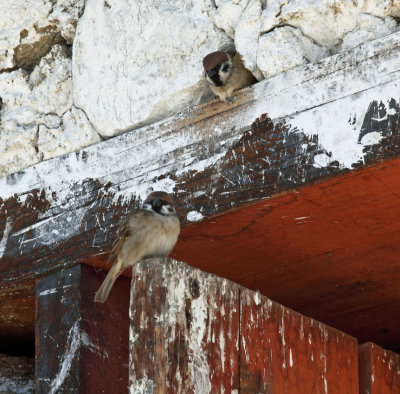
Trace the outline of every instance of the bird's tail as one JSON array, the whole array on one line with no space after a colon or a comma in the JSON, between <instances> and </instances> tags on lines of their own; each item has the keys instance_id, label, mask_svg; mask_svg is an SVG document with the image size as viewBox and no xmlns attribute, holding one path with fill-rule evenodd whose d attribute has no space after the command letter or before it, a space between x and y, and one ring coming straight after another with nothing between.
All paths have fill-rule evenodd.
<instances>
[{"instance_id":1,"label":"bird's tail","mask_svg":"<svg viewBox=\"0 0 400 394\"><path fill-rule=\"evenodd\" d=\"M118 263L117 263L112 266L112 267L108 273L102 284L95 294L94 301L97 302L104 303L107 299L113 285L116 280L119 276L124 270L125 267Z\"/></svg>"}]
</instances>

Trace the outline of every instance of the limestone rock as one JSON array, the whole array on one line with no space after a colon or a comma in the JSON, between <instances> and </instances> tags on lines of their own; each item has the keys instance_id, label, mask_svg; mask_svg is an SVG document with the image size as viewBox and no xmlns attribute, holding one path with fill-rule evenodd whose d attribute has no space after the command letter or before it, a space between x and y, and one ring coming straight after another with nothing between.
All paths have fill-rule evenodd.
<instances>
[{"instance_id":1,"label":"limestone rock","mask_svg":"<svg viewBox=\"0 0 400 394\"><path fill-rule=\"evenodd\" d=\"M341 46L341 50L347 50L366 42L370 41L374 39L388 35L400 29L400 26L393 17L389 17L381 18L366 14L360 14L357 19L357 25L355 29L347 33L343 38Z\"/></svg>"},{"instance_id":2,"label":"limestone rock","mask_svg":"<svg viewBox=\"0 0 400 394\"><path fill-rule=\"evenodd\" d=\"M225 31L229 36L234 37L236 49L241 53L245 64L259 80L307 62L319 60L323 57L354 47L364 42L379 38L385 35L393 33L399 29L399 25L393 17L400 17L400 2L392 0L353 0L250 0L238 2L238 0L221 0L216 2L215 21L216 25Z\"/></svg>"},{"instance_id":3,"label":"limestone rock","mask_svg":"<svg viewBox=\"0 0 400 394\"><path fill-rule=\"evenodd\" d=\"M208 53L231 45L231 41L227 35L215 27L212 14L214 10L210 0L195 0L165 1L151 0L141 3L112 0L103 1L87 0L85 11L78 24L73 51L74 104L85 111L90 121L102 136L112 136L125 130L155 121L199 103L212 96L203 79L202 58Z\"/></svg>"},{"instance_id":4,"label":"limestone rock","mask_svg":"<svg viewBox=\"0 0 400 394\"><path fill-rule=\"evenodd\" d=\"M84 112L74 107L73 107L65 113L62 118L62 124L58 127L54 128L50 128L44 125L39 126L38 142L37 145L39 150L43 155L43 159L45 160L65 154L85 147L101 141L101 139L89 122Z\"/></svg>"},{"instance_id":5,"label":"limestone rock","mask_svg":"<svg viewBox=\"0 0 400 394\"><path fill-rule=\"evenodd\" d=\"M55 45L30 74L20 69L16 71L7 73L0 73L0 91L2 106L0 113L0 177L20 170L36 163L41 160L61 155L99 141L100 138L88 121L84 113L72 107L72 95L71 62L67 48L61 45Z\"/></svg>"},{"instance_id":6,"label":"limestone rock","mask_svg":"<svg viewBox=\"0 0 400 394\"><path fill-rule=\"evenodd\" d=\"M258 60L257 64L262 73L264 78L269 77L303 64L316 61L329 55L329 50L316 44L310 39L302 34L300 30L287 26L274 29L271 33L260 36L257 56Z\"/></svg>"},{"instance_id":7,"label":"limestone rock","mask_svg":"<svg viewBox=\"0 0 400 394\"><path fill-rule=\"evenodd\" d=\"M30 69L35 66L46 53L56 44L65 41L71 45L74 36L76 23L84 9L84 0L60 0L56 1L42 0L2 0L0 3L0 70L14 69L20 67Z\"/></svg>"}]
</instances>

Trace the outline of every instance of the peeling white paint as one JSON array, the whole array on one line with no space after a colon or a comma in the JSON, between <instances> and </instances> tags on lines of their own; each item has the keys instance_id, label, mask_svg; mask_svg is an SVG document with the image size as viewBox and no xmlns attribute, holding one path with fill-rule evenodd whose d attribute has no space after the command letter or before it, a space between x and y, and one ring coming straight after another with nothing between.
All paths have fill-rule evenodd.
<instances>
[{"instance_id":1,"label":"peeling white paint","mask_svg":"<svg viewBox=\"0 0 400 394\"><path fill-rule=\"evenodd\" d=\"M371 132L362 137L361 142L362 145L365 146L379 144L384 137L383 137L381 133L377 132Z\"/></svg>"},{"instance_id":2,"label":"peeling white paint","mask_svg":"<svg viewBox=\"0 0 400 394\"><path fill-rule=\"evenodd\" d=\"M90 339L87 333L81 330L81 343L91 351L99 355L104 358L108 358L109 354L105 346L100 346L93 343Z\"/></svg>"},{"instance_id":3,"label":"peeling white paint","mask_svg":"<svg viewBox=\"0 0 400 394\"><path fill-rule=\"evenodd\" d=\"M323 168L329 165L332 161L331 157L324 153L316 155L313 158L314 162L313 166L317 168Z\"/></svg>"},{"instance_id":4,"label":"peeling white paint","mask_svg":"<svg viewBox=\"0 0 400 394\"><path fill-rule=\"evenodd\" d=\"M8 394L21 394L34 393L35 391L35 381L33 380L27 380L24 382L17 382L14 380L3 378L0 375L0 393Z\"/></svg>"},{"instance_id":5,"label":"peeling white paint","mask_svg":"<svg viewBox=\"0 0 400 394\"><path fill-rule=\"evenodd\" d=\"M203 220L204 217L200 212L196 211L191 211L189 212L188 213L186 219L191 222L195 222Z\"/></svg>"},{"instance_id":6,"label":"peeling white paint","mask_svg":"<svg viewBox=\"0 0 400 394\"><path fill-rule=\"evenodd\" d=\"M141 379L136 380L129 385L130 394L153 394L156 387L154 381L151 380L146 377Z\"/></svg>"},{"instance_id":7,"label":"peeling white paint","mask_svg":"<svg viewBox=\"0 0 400 394\"><path fill-rule=\"evenodd\" d=\"M360 127L371 100L381 100L385 105L399 88L400 73L398 59L394 56L388 57L384 47L399 39L400 33L380 41L380 45L372 42L351 53L323 60L319 65L302 66L251 87L255 100L248 110L232 116L223 123L210 130L194 131L194 126L177 128L178 122L194 113L180 114L164 121L145 127L104 142L99 146L95 145L75 154L71 154L61 159L45 161L7 178L0 178L0 197L6 199L15 195L22 204L28 201L28 191L35 189L43 192L51 207L40 215L41 222L21 230L19 234L26 233L33 228L33 238L27 236L21 244L32 242L39 245L56 245L60 241L84 231L84 219L90 208L84 204L79 208L72 211L67 210L78 197L84 199L84 182L91 178L103 184L120 182L117 187L111 186L107 192L100 188L98 199L108 193L113 196L113 201L129 204L134 200L143 200L151 190L160 189L170 192L177 192L173 175L159 180L159 174L167 168L170 173L202 171L209 166L218 166L218 161L226 155L230 147L243 136L243 130L257 118L266 113L276 122L285 118L293 133L301 132L308 136L317 136L319 145L329 154L316 155L314 165L323 167L336 160L342 168L352 168L353 164L364 160L364 144L378 141L381 136L375 133L369 133L358 143ZM225 145L218 144L218 151L211 157L194 162L190 145L202 143L210 136L221 136L231 130L236 130ZM375 68L362 62L365 58L380 56L380 61ZM320 78L327 70L331 71L328 77ZM353 125L347 121L350 117L356 121ZM199 212L188 217L201 217ZM160 165L159 157L166 160ZM178 146L182 150L176 155ZM60 232L60 223L64 224Z\"/></svg>"},{"instance_id":8,"label":"peeling white paint","mask_svg":"<svg viewBox=\"0 0 400 394\"><path fill-rule=\"evenodd\" d=\"M56 393L61 386L68 375L74 359L79 348L81 341L79 326L79 322L75 322L75 324L70 329L67 341L67 348L60 361L60 368L57 374L51 383L49 389L49 393L52 394Z\"/></svg>"},{"instance_id":9,"label":"peeling white paint","mask_svg":"<svg viewBox=\"0 0 400 394\"><path fill-rule=\"evenodd\" d=\"M293 220L297 220L296 221L307 219L311 217L312 216L305 216L301 217L298 217Z\"/></svg>"},{"instance_id":10,"label":"peeling white paint","mask_svg":"<svg viewBox=\"0 0 400 394\"><path fill-rule=\"evenodd\" d=\"M210 371L206 355L202 347L202 342L206 331L207 309L207 303L204 298L204 294L201 290L198 298L192 300L192 320L189 346L191 351L190 354L190 363L189 367L190 369L195 393L202 393L206 394L211 392L211 383L209 379Z\"/></svg>"},{"instance_id":11,"label":"peeling white paint","mask_svg":"<svg viewBox=\"0 0 400 394\"><path fill-rule=\"evenodd\" d=\"M104 358L108 358L109 355L106 349L94 344L93 343L86 332L80 330L80 323L78 320L70 329L67 340L67 346L64 353L61 358L59 363L60 365L59 369L56 375L49 384L49 393L56 393L66 379L70 372L73 361L77 357L77 353L81 345L87 347L90 351L94 352ZM41 292L40 295L44 295L53 294L55 289L51 289L46 291Z\"/></svg>"},{"instance_id":12,"label":"peeling white paint","mask_svg":"<svg viewBox=\"0 0 400 394\"><path fill-rule=\"evenodd\" d=\"M282 352L283 364L282 366L285 370L286 366L286 346L285 333L284 318L284 314L282 310L282 312L281 321L279 327L279 332L281 336L282 342Z\"/></svg>"},{"instance_id":13,"label":"peeling white paint","mask_svg":"<svg viewBox=\"0 0 400 394\"><path fill-rule=\"evenodd\" d=\"M244 354L246 359L246 363L249 363L249 356L248 351L246 347L246 340L244 336L242 336L241 341L242 339L242 343Z\"/></svg>"},{"instance_id":14,"label":"peeling white paint","mask_svg":"<svg viewBox=\"0 0 400 394\"><path fill-rule=\"evenodd\" d=\"M185 300L186 298L185 293L186 289L185 278L182 274L173 278L175 280L171 280L168 284L167 291L167 296L169 307L168 306L167 324L172 327L174 327L176 323L176 319L181 313L185 308Z\"/></svg>"},{"instance_id":15,"label":"peeling white paint","mask_svg":"<svg viewBox=\"0 0 400 394\"><path fill-rule=\"evenodd\" d=\"M222 371L224 374L225 368L225 334L222 329L222 325L221 328L219 336L220 349L221 363Z\"/></svg>"},{"instance_id":16,"label":"peeling white paint","mask_svg":"<svg viewBox=\"0 0 400 394\"><path fill-rule=\"evenodd\" d=\"M11 231L12 227L12 220L10 216L7 216L6 222L2 237L0 243L0 257L1 259L3 255L5 250L9 235Z\"/></svg>"},{"instance_id":17,"label":"peeling white paint","mask_svg":"<svg viewBox=\"0 0 400 394\"><path fill-rule=\"evenodd\" d=\"M254 301L257 306L261 303L261 295L259 291L255 291L254 294Z\"/></svg>"},{"instance_id":18,"label":"peeling white paint","mask_svg":"<svg viewBox=\"0 0 400 394\"><path fill-rule=\"evenodd\" d=\"M51 289L45 290L39 293L39 296L45 296L51 294L57 293L58 291L58 289L56 288Z\"/></svg>"}]
</instances>

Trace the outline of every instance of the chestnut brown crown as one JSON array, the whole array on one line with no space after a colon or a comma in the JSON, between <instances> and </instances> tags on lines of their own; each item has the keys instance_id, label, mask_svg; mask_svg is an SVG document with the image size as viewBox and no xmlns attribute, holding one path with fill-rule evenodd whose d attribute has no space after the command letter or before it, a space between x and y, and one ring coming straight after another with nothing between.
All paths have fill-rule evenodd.
<instances>
[{"instance_id":1,"label":"chestnut brown crown","mask_svg":"<svg viewBox=\"0 0 400 394\"><path fill-rule=\"evenodd\" d=\"M171 205L173 208L174 206L174 204L170 195L167 193L163 191L155 191L151 193L150 193L143 203L144 204L148 203L157 198L161 200L165 201Z\"/></svg>"},{"instance_id":2,"label":"chestnut brown crown","mask_svg":"<svg viewBox=\"0 0 400 394\"><path fill-rule=\"evenodd\" d=\"M224 62L229 60L229 56L228 53L221 51L217 51L209 54L203 58L203 66L206 72L213 69L218 65Z\"/></svg>"}]
</instances>

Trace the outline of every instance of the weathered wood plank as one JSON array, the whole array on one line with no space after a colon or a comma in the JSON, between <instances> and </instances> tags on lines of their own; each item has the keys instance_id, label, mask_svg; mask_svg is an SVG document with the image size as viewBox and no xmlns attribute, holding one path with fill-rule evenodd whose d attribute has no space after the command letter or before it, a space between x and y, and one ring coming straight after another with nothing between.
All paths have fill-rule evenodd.
<instances>
[{"instance_id":1,"label":"weathered wood plank","mask_svg":"<svg viewBox=\"0 0 400 394\"><path fill-rule=\"evenodd\" d=\"M272 196L312 182L399 155L400 145L399 127L400 99L397 93L400 79L399 33L367 44L350 52L337 55L313 65L308 65L265 81L239 93L233 106L214 101L154 125L130 132L105 142L59 158L42 163L0 180L0 284L26 277L35 277L56 268L99 256L108 251L120 220L153 188L173 191L183 223L187 223L193 216L207 218L258 199Z\"/></svg>"},{"instance_id":2,"label":"weathered wood plank","mask_svg":"<svg viewBox=\"0 0 400 394\"><path fill-rule=\"evenodd\" d=\"M146 260L134 267L131 291L130 369L131 379L130 391L137 394L150 392L159 393L302 393L358 394L358 349L356 340L348 335L282 306L253 291L243 288L232 282L190 267L183 263L165 258Z\"/></svg>"},{"instance_id":3,"label":"weathered wood plank","mask_svg":"<svg viewBox=\"0 0 400 394\"><path fill-rule=\"evenodd\" d=\"M128 381L129 281L125 278L119 278L106 304L99 305L93 302L94 293L104 278L104 274L84 265L76 265L72 267L61 270L38 280L36 291L36 390L40 393L96 393L127 392Z\"/></svg>"},{"instance_id":4,"label":"weathered wood plank","mask_svg":"<svg viewBox=\"0 0 400 394\"><path fill-rule=\"evenodd\" d=\"M236 284L192 268L183 263L164 258L144 260L134 267L131 292L130 373L130 393L169 393L173 394L186 393L232 393L239 389L239 374L238 369L239 353L238 346L239 324L239 290Z\"/></svg>"},{"instance_id":5,"label":"weathered wood plank","mask_svg":"<svg viewBox=\"0 0 400 394\"><path fill-rule=\"evenodd\" d=\"M292 393L305 393L358 394L358 358L357 341L348 335L334 329L282 306L253 291L244 288L241 292L240 361L240 387L242 393L267 393L271 394Z\"/></svg>"},{"instance_id":6,"label":"weathered wood plank","mask_svg":"<svg viewBox=\"0 0 400 394\"><path fill-rule=\"evenodd\" d=\"M360 393L363 394L400 394L400 355L384 349L373 343L366 343L359 346L359 363Z\"/></svg>"},{"instance_id":7,"label":"weathered wood plank","mask_svg":"<svg viewBox=\"0 0 400 394\"><path fill-rule=\"evenodd\" d=\"M35 386L34 379L35 371L34 358L24 357L16 357L0 354L0 393L26 394L30 393L34 393Z\"/></svg>"}]
</instances>

